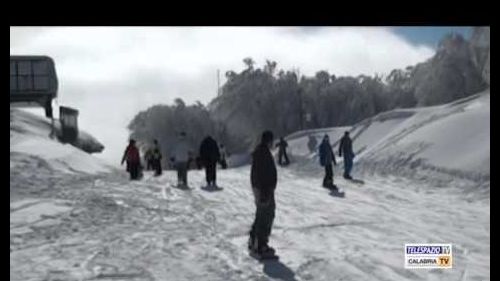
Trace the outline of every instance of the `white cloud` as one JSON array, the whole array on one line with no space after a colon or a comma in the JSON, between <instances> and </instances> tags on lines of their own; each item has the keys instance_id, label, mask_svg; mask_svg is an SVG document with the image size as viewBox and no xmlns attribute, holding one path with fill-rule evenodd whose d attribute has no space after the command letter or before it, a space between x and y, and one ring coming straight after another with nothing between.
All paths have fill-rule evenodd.
<instances>
[{"instance_id":1,"label":"white cloud","mask_svg":"<svg viewBox=\"0 0 500 281\"><path fill-rule=\"evenodd\" d=\"M55 60L60 82L59 102L80 109L80 126L103 141L107 148L101 157L117 162L129 135L125 127L136 112L157 103L168 103L179 96L189 103L199 100L205 103L212 99L216 92L216 68L221 69L222 77L226 70L240 71L243 67L242 58L250 56L261 66L267 58L278 62L278 68L288 69L298 66L302 74L311 75L320 70L326 70L335 75L350 75L386 73L396 68L402 68L425 60L433 55L434 51L431 47L413 45L391 32L390 28L377 28L325 27L321 28L265 27L77 27L40 28L11 27L10 42L10 54L42 54L52 56Z\"/></svg>"}]
</instances>

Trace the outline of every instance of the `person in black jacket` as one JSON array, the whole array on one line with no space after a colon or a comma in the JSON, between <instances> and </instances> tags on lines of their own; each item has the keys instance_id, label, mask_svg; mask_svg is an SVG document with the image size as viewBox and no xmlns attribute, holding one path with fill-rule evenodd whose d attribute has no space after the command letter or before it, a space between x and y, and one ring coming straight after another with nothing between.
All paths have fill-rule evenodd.
<instances>
[{"instance_id":1,"label":"person in black jacket","mask_svg":"<svg viewBox=\"0 0 500 281\"><path fill-rule=\"evenodd\" d=\"M278 154L278 161L279 165L284 166L282 165L287 165L290 163L286 150L288 143L283 139L285 138L281 137L280 140L276 146L277 147L279 147ZM285 161L283 164L283 157Z\"/></svg>"},{"instance_id":2,"label":"person in black jacket","mask_svg":"<svg viewBox=\"0 0 500 281\"><path fill-rule=\"evenodd\" d=\"M200 148L199 155L202 163L205 168L206 175L206 179L208 187L216 187L216 167L220 157L219 149L217 143L211 136L207 136L201 143Z\"/></svg>"},{"instance_id":3,"label":"person in black jacket","mask_svg":"<svg viewBox=\"0 0 500 281\"><path fill-rule=\"evenodd\" d=\"M339 157L343 157L342 156L343 153L344 163L344 173L343 177L347 179L352 180L352 176L350 175L352 168L354 155L352 147L352 141L350 137L349 138L349 133L347 130L342 138L341 137L339 148Z\"/></svg>"},{"instance_id":4,"label":"person in black jacket","mask_svg":"<svg viewBox=\"0 0 500 281\"><path fill-rule=\"evenodd\" d=\"M161 160L162 158L161 149L159 145L157 140L155 138L154 142L154 146L152 154L153 163L153 167L155 171L155 176L158 176L162 174Z\"/></svg>"},{"instance_id":5,"label":"person in black jacket","mask_svg":"<svg viewBox=\"0 0 500 281\"><path fill-rule=\"evenodd\" d=\"M336 159L329 141L329 137L326 133L322 142L319 147L319 153L320 163L325 169L325 176L323 180L323 187L331 188L335 188L333 181L333 173L332 164L337 165Z\"/></svg>"},{"instance_id":6,"label":"person in black jacket","mask_svg":"<svg viewBox=\"0 0 500 281\"><path fill-rule=\"evenodd\" d=\"M261 143L255 149L252 154L251 177L251 184L256 206L256 216L250 232L249 243L249 249L260 254L274 254L274 249L268 246L268 239L270 235L275 213L275 206L274 193L277 183L277 172L273 156L270 151L273 144L273 135L271 131L266 131L262 134Z\"/></svg>"}]
</instances>

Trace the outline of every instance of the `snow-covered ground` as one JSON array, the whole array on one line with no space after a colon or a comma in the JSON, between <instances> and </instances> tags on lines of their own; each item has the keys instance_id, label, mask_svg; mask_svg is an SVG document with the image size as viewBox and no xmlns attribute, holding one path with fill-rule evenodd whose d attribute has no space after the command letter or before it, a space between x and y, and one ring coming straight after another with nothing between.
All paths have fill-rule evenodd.
<instances>
[{"instance_id":1,"label":"snow-covered ground","mask_svg":"<svg viewBox=\"0 0 500 281\"><path fill-rule=\"evenodd\" d=\"M490 280L490 225L489 170L483 164L485 160L467 157L469 171L482 173L481 195L463 187L476 180L464 169L464 175L449 173L450 169L463 170L455 161L434 161L430 145L416 154L431 160L421 160L413 167L427 173L432 165L447 168L420 180L402 176L404 169L388 172L389 162L385 166L365 172L360 169L373 167L371 163L390 156L423 139L433 141L443 154L453 154L451 147L462 137L455 135L453 140L444 138L446 128L455 122L468 122L466 127L479 127L475 122L484 122L478 111L484 111L487 103L489 117L489 96L481 96L461 104L415 110L411 114L389 113L384 118L379 116L352 129L355 149L359 151L355 175L362 176L366 184L359 185L339 179L340 165L335 170L335 181L345 192L345 197L338 197L321 187L323 172L314 153L308 150L307 141L311 134L318 136L328 133L334 143L348 127L300 132L287 138L296 161L286 168L278 168L279 181L276 193L277 206L275 222L270 242L281 256L279 261L260 263L249 257L246 250L247 233L254 216L254 206L249 184L249 166L218 171L218 182L223 191L210 192L200 189L204 182L204 172L189 171L190 190L182 190L172 187L176 179L175 171L167 171L160 177L153 177L148 171L142 181L130 182L124 171L116 171L91 156L47 138L43 123L21 122L11 116L11 177L10 181L11 235L10 272L11 280L424 280ZM453 269L404 269L404 243L453 243ZM453 184L444 184L433 179L444 173L453 178ZM434 122L423 123L426 117L431 118L431 111L435 114ZM474 139L479 147L487 144L478 139ZM489 154L489 122L487 150ZM470 144L460 144L460 150Z\"/></svg>"},{"instance_id":2,"label":"snow-covered ground","mask_svg":"<svg viewBox=\"0 0 500 281\"><path fill-rule=\"evenodd\" d=\"M458 185L475 191L480 187L481 193L489 192L490 178L490 92L488 91L445 105L422 108L393 110L365 120L351 127L322 129L296 133L288 137L291 148L289 152L293 155L306 156L313 165L317 165L317 153L308 151L307 144L310 136L316 137L318 146L324 134L328 133L336 154L338 149L338 143L344 131L349 130L353 143L353 148L356 155L354 173L362 177L371 176L375 173L401 176L440 186Z\"/></svg>"},{"instance_id":3,"label":"snow-covered ground","mask_svg":"<svg viewBox=\"0 0 500 281\"><path fill-rule=\"evenodd\" d=\"M87 153L69 144L63 144L57 141L51 135L52 131L51 124L49 120L31 113L16 109L11 109L10 114L10 142L11 170L16 168L19 163L26 163L27 159L33 158L47 165L52 169L67 173L83 173L92 174L111 171L111 167L101 160L99 160ZM92 141L93 137L89 136L85 132L84 135Z\"/></svg>"}]
</instances>

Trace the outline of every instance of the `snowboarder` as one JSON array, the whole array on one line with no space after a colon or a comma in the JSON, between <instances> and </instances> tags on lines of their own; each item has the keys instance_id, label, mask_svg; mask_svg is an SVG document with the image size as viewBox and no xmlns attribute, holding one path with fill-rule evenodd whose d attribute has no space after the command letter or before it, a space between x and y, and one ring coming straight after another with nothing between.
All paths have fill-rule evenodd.
<instances>
[{"instance_id":1,"label":"snowboarder","mask_svg":"<svg viewBox=\"0 0 500 281\"><path fill-rule=\"evenodd\" d=\"M153 166L155 171L155 176L158 176L162 174L162 170L161 161L162 158L161 149L159 145L157 140L155 138L154 142L154 146L153 150L152 155Z\"/></svg>"},{"instance_id":2,"label":"snowboarder","mask_svg":"<svg viewBox=\"0 0 500 281\"><path fill-rule=\"evenodd\" d=\"M126 149L123 156L121 163L122 166L126 160L127 170L130 174L130 179L132 180L136 180L139 178L140 168L140 158L139 151L135 144L135 140L131 139L130 138L129 144Z\"/></svg>"},{"instance_id":3,"label":"snowboarder","mask_svg":"<svg viewBox=\"0 0 500 281\"><path fill-rule=\"evenodd\" d=\"M256 216L250 232L248 247L252 254L256 254L259 258L274 257L274 249L268 245L268 239L270 235L273 222L275 215L275 204L274 193L277 183L277 172L273 156L270 151L273 143L273 135L271 131L266 131L262 134L261 143L257 146L252 154L251 177L251 182L254 199L256 206Z\"/></svg>"},{"instance_id":4,"label":"snowboarder","mask_svg":"<svg viewBox=\"0 0 500 281\"><path fill-rule=\"evenodd\" d=\"M227 169L227 160L226 162L227 153L225 148L223 144L220 144L219 153L220 151L220 162L222 169Z\"/></svg>"},{"instance_id":5,"label":"snowboarder","mask_svg":"<svg viewBox=\"0 0 500 281\"><path fill-rule=\"evenodd\" d=\"M353 161L354 155L352 147L352 141L349 136L349 132L347 130L342 138L341 137L339 148L339 158L340 156L341 158L343 153L344 165L344 172L343 177L350 180L354 179L350 175L353 164Z\"/></svg>"},{"instance_id":6,"label":"snowboarder","mask_svg":"<svg viewBox=\"0 0 500 281\"><path fill-rule=\"evenodd\" d=\"M332 164L337 165L334 153L330 144L329 140L329 136L325 134L322 142L319 147L319 154L320 162L321 166L325 167L325 176L323 182L323 187L334 188L335 186L333 182L333 173Z\"/></svg>"},{"instance_id":7,"label":"snowboarder","mask_svg":"<svg viewBox=\"0 0 500 281\"><path fill-rule=\"evenodd\" d=\"M217 162L219 161L220 155L217 142L210 136L207 136L202 142L200 146L199 152L200 158L205 168L207 187L216 188L216 172Z\"/></svg>"},{"instance_id":8,"label":"snowboarder","mask_svg":"<svg viewBox=\"0 0 500 281\"><path fill-rule=\"evenodd\" d=\"M177 171L178 181L178 185L181 186L187 187L188 184L187 181L188 162L190 159L189 151L189 147L186 138L186 132L181 132L177 143L174 152L174 157L175 164Z\"/></svg>"},{"instance_id":9,"label":"snowboarder","mask_svg":"<svg viewBox=\"0 0 500 281\"><path fill-rule=\"evenodd\" d=\"M283 166L284 165L288 165L289 163L289 159L287 155L286 149L288 145L288 143L283 139L285 138L281 137L280 140L276 146L277 147L279 147L278 156L278 161L279 165ZM282 162L283 158L285 159L285 163Z\"/></svg>"}]
</instances>

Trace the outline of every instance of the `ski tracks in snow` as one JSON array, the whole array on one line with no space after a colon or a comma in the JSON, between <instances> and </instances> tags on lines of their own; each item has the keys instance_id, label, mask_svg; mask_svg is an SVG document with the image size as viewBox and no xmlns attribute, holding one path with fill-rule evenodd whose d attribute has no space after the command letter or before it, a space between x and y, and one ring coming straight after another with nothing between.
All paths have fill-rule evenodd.
<instances>
[{"instance_id":1,"label":"ski tracks in snow","mask_svg":"<svg viewBox=\"0 0 500 281\"><path fill-rule=\"evenodd\" d=\"M489 269L485 263L489 261L489 218L489 205L482 202L464 202L461 197L443 189L435 190L392 177L365 179L366 184L360 186L336 177L334 181L346 191L345 199L331 196L328 190L321 187L321 178L298 174L291 168L279 168L279 181L276 193L276 217L270 241L280 256L279 262L261 264L248 256L246 247L248 231L255 211L250 185L248 167L218 171L218 184L225 190L210 193L199 188L204 184L204 171L189 171L190 190L170 188L176 181L175 173L169 171L156 178L147 173L142 181L129 182L124 174L94 180L89 184L82 178L71 189L60 187L57 192L50 192L45 196L74 201L73 208L66 220L77 232L62 232L61 227L52 225L53 231L61 236L38 246L11 251L11 272L19 276L17 280L29 280L38 276L56 276L65 280L299 280L475 280L489 279ZM454 271L418 271L404 269L404 243L433 242L454 243ZM26 240L41 239L24 236Z\"/></svg>"}]
</instances>

